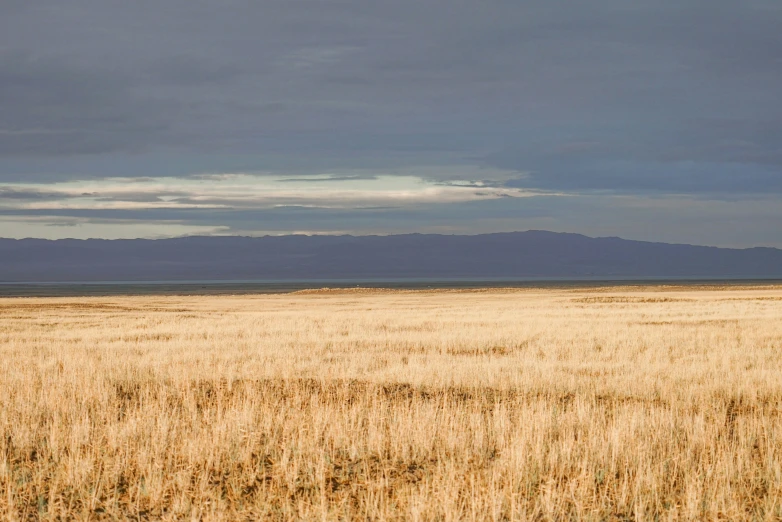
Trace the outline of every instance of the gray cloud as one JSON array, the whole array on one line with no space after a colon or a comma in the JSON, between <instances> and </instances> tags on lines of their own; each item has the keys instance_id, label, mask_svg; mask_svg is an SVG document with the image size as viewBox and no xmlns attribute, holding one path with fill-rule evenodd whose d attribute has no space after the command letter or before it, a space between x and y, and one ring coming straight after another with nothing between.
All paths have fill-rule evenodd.
<instances>
[{"instance_id":1,"label":"gray cloud","mask_svg":"<svg viewBox=\"0 0 782 522\"><path fill-rule=\"evenodd\" d=\"M3 2L0 24L0 184L111 177L183 177L239 172L317 180L328 174L336 183L357 179L354 171L396 173L428 167L427 179L447 185L457 180L489 188L515 187L582 194L657 195L687 194L701 199L754 198L764 194L782 194L782 44L782 5L776 0L598 0L590 2L559 0L425 0L385 2L297 0L157 1L42 0L38 2ZM459 172L465 165L518 173L500 178L465 179ZM138 202L160 200L161 195L138 194ZM496 201L477 207L488 213Z\"/></svg>"},{"instance_id":2,"label":"gray cloud","mask_svg":"<svg viewBox=\"0 0 782 522\"><path fill-rule=\"evenodd\" d=\"M351 175L349 176L331 176L314 178L310 177L295 177L278 179L275 181L286 183L310 183L331 182L350 181L359 180L376 179L376 176L372 175Z\"/></svg>"},{"instance_id":3,"label":"gray cloud","mask_svg":"<svg viewBox=\"0 0 782 522\"><path fill-rule=\"evenodd\" d=\"M73 66L65 65L52 58L39 57L27 52L0 52L0 99L6 100L0 107L0 157L64 156L107 153L142 149L154 142L155 136L165 132L166 122L161 113L167 109L156 103L135 98L127 91L122 74L112 75L100 74Z\"/></svg>"},{"instance_id":4,"label":"gray cloud","mask_svg":"<svg viewBox=\"0 0 782 522\"><path fill-rule=\"evenodd\" d=\"M55 200L64 199L68 197L68 196L60 192L34 189L20 189L0 186L0 201L28 201Z\"/></svg>"}]
</instances>

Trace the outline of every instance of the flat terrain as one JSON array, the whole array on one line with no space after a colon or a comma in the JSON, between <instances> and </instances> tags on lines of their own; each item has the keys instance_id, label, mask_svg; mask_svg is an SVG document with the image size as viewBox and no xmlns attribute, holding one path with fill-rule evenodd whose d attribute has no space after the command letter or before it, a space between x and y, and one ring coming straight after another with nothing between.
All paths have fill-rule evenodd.
<instances>
[{"instance_id":1,"label":"flat terrain","mask_svg":"<svg viewBox=\"0 0 782 522\"><path fill-rule=\"evenodd\" d=\"M0 519L407 520L717 519L778 520L782 517L782 286L681 288L648 286L580 289L528 289L472 291L320 291L254 296L50 298L0 299Z\"/></svg>"}]
</instances>

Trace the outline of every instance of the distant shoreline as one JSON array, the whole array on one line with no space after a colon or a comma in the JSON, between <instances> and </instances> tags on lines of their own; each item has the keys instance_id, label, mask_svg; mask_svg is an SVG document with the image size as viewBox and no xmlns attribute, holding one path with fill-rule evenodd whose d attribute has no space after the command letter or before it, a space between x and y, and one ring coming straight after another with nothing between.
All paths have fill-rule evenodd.
<instances>
[{"instance_id":1,"label":"distant shoreline","mask_svg":"<svg viewBox=\"0 0 782 522\"><path fill-rule=\"evenodd\" d=\"M411 279L365 280L255 281L139 281L67 282L0 282L0 297L83 297L154 295L225 295L284 294L309 290L331 289L335 290L356 288L398 290L466 290L516 288L520 289L549 288L555 289L642 286L710 287L719 286L773 286L782 285L782 279L733 278L729 279L707 278L677 278L673 277L621 278L534 278L507 280L495 279L454 279L432 280Z\"/></svg>"}]
</instances>

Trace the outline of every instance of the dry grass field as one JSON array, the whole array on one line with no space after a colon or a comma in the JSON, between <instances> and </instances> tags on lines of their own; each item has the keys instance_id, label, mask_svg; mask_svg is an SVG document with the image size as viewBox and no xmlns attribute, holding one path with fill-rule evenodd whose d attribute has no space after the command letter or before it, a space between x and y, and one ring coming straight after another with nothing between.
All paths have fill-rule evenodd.
<instances>
[{"instance_id":1,"label":"dry grass field","mask_svg":"<svg viewBox=\"0 0 782 522\"><path fill-rule=\"evenodd\" d=\"M780 520L782 516L782 286L733 288L646 287L464 291L337 291L271 295L207 297L141 297L0 299L0 519L7 520L604 520Z\"/></svg>"}]
</instances>

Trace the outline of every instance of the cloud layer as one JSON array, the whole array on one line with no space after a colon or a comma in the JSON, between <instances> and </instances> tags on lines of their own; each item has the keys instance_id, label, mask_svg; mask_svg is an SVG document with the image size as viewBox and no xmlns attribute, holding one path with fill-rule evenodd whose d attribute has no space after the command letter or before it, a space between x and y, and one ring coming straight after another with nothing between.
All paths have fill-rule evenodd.
<instances>
[{"instance_id":1,"label":"cloud layer","mask_svg":"<svg viewBox=\"0 0 782 522\"><path fill-rule=\"evenodd\" d=\"M85 211L73 227L55 227L64 235L99 218L87 213L134 210L133 222L153 229L159 211L181 212L176 225L260 233L275 228L218 217L217 211L243 213L293 206L354 213L325 232L415 231L435 228L465 233L540 224L518 214L544 214L552 227L588 233L617 228L626 237L669 238L676 227L671 220L687 221L688 241L743 245L752 236L733 229L767 228L768 208L782 200L782 42L782 5L776 0L615 0L577 1L436 0L384 2L299 0L155 1L42 0L38 3L5 1L0 14L0 198L1 236L24 235L32 218L69 221L68 212ZM292 218L281 230L320 230L323 218ZM639 225L640 211L626 197L661 209L650 225ZM363 211L391 207L382 225L366 226ZM682 199L706 205L700 222L680 205ZM782 226L778 234L762 234L754 240L782 246ZM733 219L717 242L712 223ZM104 222L100 235L125 235ZM500 224L494 214L517 209ZM436 207L438 218L425 217Z\"/></svg>"}]
</instances>

